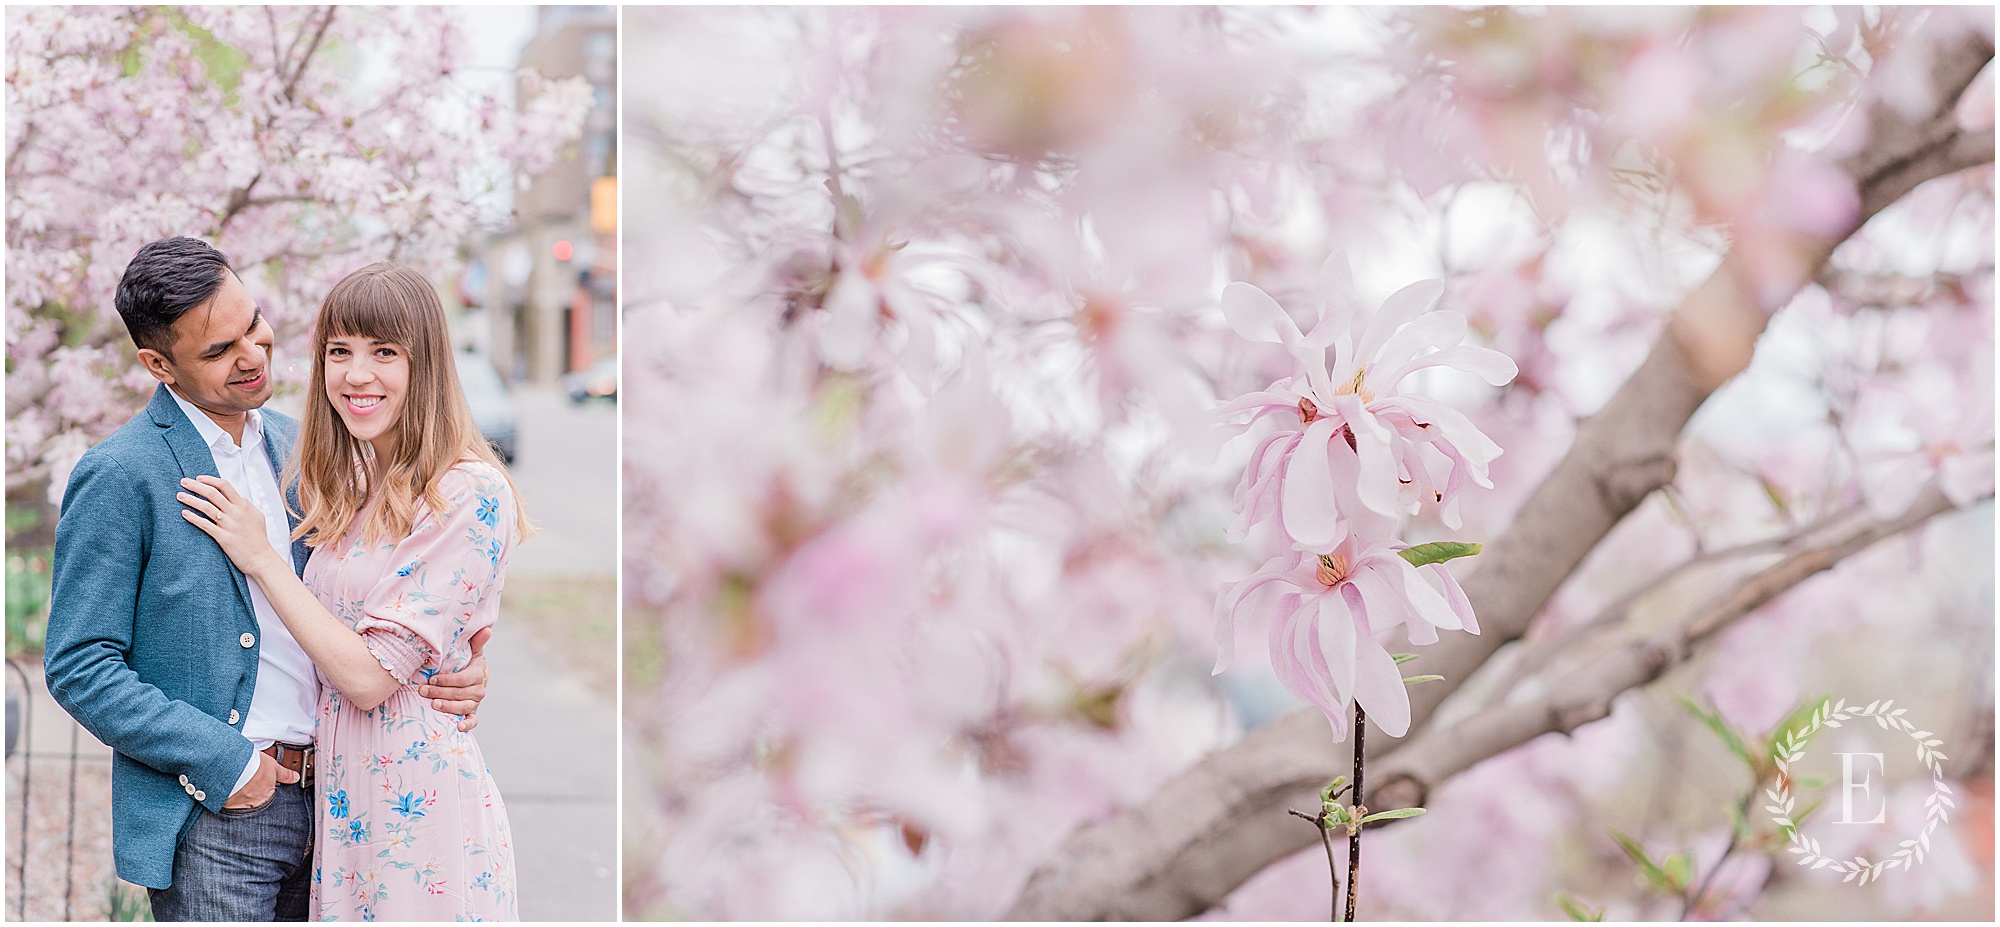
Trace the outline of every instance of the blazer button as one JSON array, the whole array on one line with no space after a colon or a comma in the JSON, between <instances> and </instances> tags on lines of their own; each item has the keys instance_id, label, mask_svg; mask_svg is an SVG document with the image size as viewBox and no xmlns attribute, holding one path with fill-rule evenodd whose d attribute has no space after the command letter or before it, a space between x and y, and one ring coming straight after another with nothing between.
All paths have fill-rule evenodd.
<instances>
[{"instance_id":1,"label":"blazer button","mask_svg":"<svg viewBox=\"0 0 2000 927\"><path fill-rule=\"evenodd\" d=\"M198 790L194 792L195 799L199 802L205 801L205 792Z\"/></svg>"},{"instance_id":2,"label":"blazer button","mask_svg":"<svg viewBox=\"0 0 2000 927\"><path fill-rule=\"evenodd\" d=\"M240 719L240 715L238 710L232 709L229 714L228 718L228 722L230 725L234 725L238 723Z\"/></svg>"},{"instance_id":3,"label":"blazer button","mask_svg":"<svg viewBox=\"0 0 2000 927\"><path fill-rule=\"evenodd\" d=\"M179 783L183 785L184 787L189 785L189 778L184 774L179 776Z\"/></svg>"},{"instance_id":4,"label":"blazer button","mask_svg":"<svg viewBox=\"0 0 2000 927\"><path fill-rule=\"evenodd\" d=\"M239 642L242 647L246 649L251 648L255 645L255 635L250 632L245 632L239 637Z\"/></svg>"},{"instance_id":5,"label":"blazer button","mask_svg":"<svg viewBox=\"0 0 2000 927\"><path fill-rule=\"evenodd\" d=\"M193 795L196 791L193 785L184 785L184 789L188 795Z\"/></svg>"}]
</instances>

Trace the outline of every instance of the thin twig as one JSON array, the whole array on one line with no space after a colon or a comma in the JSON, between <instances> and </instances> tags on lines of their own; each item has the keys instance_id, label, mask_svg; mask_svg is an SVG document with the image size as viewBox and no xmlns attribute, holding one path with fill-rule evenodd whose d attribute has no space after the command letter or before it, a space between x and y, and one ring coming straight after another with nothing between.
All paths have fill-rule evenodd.
<instances>
[{"instance_id":1,"label":"thin twig","mask_svg":"<svg viewBox=\"0 0 2000 927\"><path fill-rule=\"evenodd\" d=\"M1320 836L1327 856L1331 881L1330 909L1329 922L1339 922L1340 918L1339 902L1341 890L1338 869L1335 864L1330 835L1328 830L1323 825L1320 829Z\"/></svg>"},{"instance_id":2,"label":"thin twig","mask_svg":"<svg viewBox=\"0 0 2000 927\"><path fill-rule=\"evenodd\" d=\"M1739 806L1738 818L1731 821L1729 841L1720 857L1696 887L1693 893L1684 899L1684 905L1679 919L1684 922L1698 906L1716 877L1740 843L1742 833L1737 821L1747 820L1758 793L1758 784L1754 783Z\"/></svg>"},{"instance_id":3,"label":"thin twig","mask_svg":"<svg viewBox=\"0 0 2000 927\"><path fill-rule=\"evenodd\" d=\"M294 93L297 85L302 78L311 60L320 46L328 31L335 13L335 6L322 7L322 15L311 42L297 62L297 67L289 76L282 90L282 95L287 102L294 102ZM298 41L295 36L294 45Z\"/></svg>"},{"instance_id":4,"label":"thin twig","mask_svg":"<svg viewBox=\"0 0 2000 927\"><path fill-rule=\"evenodd\" d=\"M1358 896L1358 881L1360 862L1360 843L1361 819L1366 812L1359 799L1366 794L1363 787L1363 772L1365 744L1365 713L1357 699L1354 709L1354 744L1352 789L1357 799L1351 812L1354 822L1349 825L1349 853L1348 862L1349 874L1346 905L1346 921L1351 923L1355 921Z\"/></svg>"},{"instance_id":5,"label":"thin twig","mask_svg":"<svg viewBox=\"0 0 2000 927\"><path fill-rule=\"evenodd\" d=\"M1288 808L1288 813L1301 818L1313 824L1318 830L1327 855L1330 876L1332 886L1330 898L1330 922L1340 922L1340 883L1338 869L1334 859L1331 841L1327 826L1324 822L1324 816L1316 817Z\"/></svg>"},{"instance_id":6,"label":"thin twig","mask_svg":"<svg viewBox=\"0 0 2000 927\"><path fill-rule=\"evenodd\" d=\"M1749 556L1786 553L1805 541L1862 510L1863 506L1857 503L1824 516L1783 535L1721 549L1700 552L1625 592L1586 621L1558 631L1544 639L1523 641L1530 647L1515 664L1497 691L1504 694L1511 691L1522 679L1547 667L1551 661L1598 631L1618 625L1641 600L1701 567Z\"/></svg>"}]
</instances>

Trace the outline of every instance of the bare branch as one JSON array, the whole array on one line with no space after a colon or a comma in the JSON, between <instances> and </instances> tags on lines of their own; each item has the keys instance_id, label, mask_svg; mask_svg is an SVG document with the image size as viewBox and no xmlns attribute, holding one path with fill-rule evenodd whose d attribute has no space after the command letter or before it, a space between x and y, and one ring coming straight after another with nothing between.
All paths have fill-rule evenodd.
<instances>
[{"instance_id":1,"label":"bare branch","mask_svg":"<svg viewBox=\"0 0 2000 927\"><path fill-rule=\"evenodd\" d=\"M1645 581L1611 602L1588 620L1548 635L1544 639L1527 641L1530 648L1511 669L1508 680L1492 689L1503 694L1511 690L1519 680L1539 671L1598 632L1614 627L1626 617L1634 606L1653 593L1701 568L1758 555L1783 553L1804 546L1827 529L1860 513L1864 508L1858 503L1836 511L1780 536L1717 550L1701 552Z\"/></svg>"},{"instance_id":2,"label":"bare branch","mask_svg":"<svg viewBox=\"0 0 2000 927\"><path fill-rule=\"evenodd\" d=\"M1426 724L1439 705L1506 643L1518 639L1560 585L1643 498L1671 480L1679 435L1693 413L1715 389L1746 367L1769 310L1728 256L1714 274L1684 299L1646 359L1599 413L1582 423L1572 446L1462 583L1485 633L1446 639L1426 652L1426 667L1447 680L1411 690L1413 743L1427 736ZM1151 799L1106 821L1083 828L1033 873L1006 917L1020 920L1183 919L1208 910L1251 876L1310 844L1284 821L1283 808L1316 799L1317 785L1349 770L1316 710L1304 708L1265 725L1166 783ZM1841 239L1919 183L1992 158L1992 138L1972 139L1958 134L1952 108L1993 52L1990 41L1972 33L1941 54L1933 72L1940 109L1915 129L1904 129L1881 103L1869 115L1876 132L1865 149L1841 165L1858 186L1862 207L1851 228L1831 240L1796 240L1800 272L1790 291L1807 284ZM1385 809L1421 803L1416 777L1385 778L1358 802ZM1385 762L1401 750L1384 736L1368 763Z\"/></svg>"},{"instance_id":3,"label":"bare branch","mask_svg":"<svg viewBox=\"0 0 2000 927\"><path fill-rule=\"evenodd\" d=\"M301 79L330 27L336 8L332 6L321 7L321 19L310 43L298 61L296 69L289 76L281 94L288 102L293 100L296 86ZM293 44L296 46L296 36Z\"/></svg>"},{"instance_id":4,"label":"bare branch","mask_svg":"<svg viewBox=\"0 0 2000 927\"><path fill-rule=\"evenodd\" d=\"M1594 654L1551 671L1548 676L1562 681L1542 687L1543 693L1527 700L1495 704L1445 729L1430 728L1373 764L1385 785L1381 795L1421 795L1473 764L1551 732L1569 733L1584 724L1607 716L1618 695L1651 682L1688 659L1698 646L1787 590L1881 540L1901 533L1955 507L1934 487L1905 514L1891 519L1866 521L1825 542L1800 551L1750 577L1660 631L1604 654ZM1374 811L1401 806L1383 804Z\"/></svg>"}]
</instances>

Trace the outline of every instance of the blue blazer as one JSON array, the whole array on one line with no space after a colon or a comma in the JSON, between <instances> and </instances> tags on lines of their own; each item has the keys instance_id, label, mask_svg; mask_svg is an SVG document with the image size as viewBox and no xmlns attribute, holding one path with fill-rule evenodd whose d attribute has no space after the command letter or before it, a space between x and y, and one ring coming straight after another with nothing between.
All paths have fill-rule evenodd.
<instances>
[{"instance_id":1,"label":"blue blazer","mask_svg":"<svg viewBox=\"0 0 2000 927\"><path fill-rule=\"evenodd\" d=\"M217 472L212 453L163 384L143 411L81 457L68 481L56 532L45 666L50 693L84 728L115 751L112 768L113 846L117 875L150 889L170 886L177 843L200 814L187 783L204 794L199 804L219 813L253 752L241 729L254 693L260 642L248 582L209 536L182 518L178 479ZM278 473L296 438L296 420L264 410L265 447ZM306 561L307 547L294 541L292 553L295 569Z\"/></svg>"}]
</instances>

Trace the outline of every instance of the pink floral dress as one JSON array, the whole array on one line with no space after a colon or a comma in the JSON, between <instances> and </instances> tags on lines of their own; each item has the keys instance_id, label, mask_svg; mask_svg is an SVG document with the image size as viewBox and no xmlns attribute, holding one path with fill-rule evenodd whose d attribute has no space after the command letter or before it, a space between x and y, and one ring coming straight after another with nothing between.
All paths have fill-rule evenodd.
<instances>
[{"instance_id":1,"label":"pink floral dress","mask_svg":"<svg viewBox=\"0 0 2000 927\"><path fill-rule=\"evenodd\" d=\"M503 474L487 463L461 462L440 481L445 507L440 514L419 502L408 538L365 545L358 530L367 509L338 541L317 547L308 562L304 580L323 605L364 639L385 668L404 684L372 711L358 710L322 676L316 734L317 794L313 907L318 920L411 921L517 920L516 882L508 820L498 791L473 736L455 729L459 717L438 712L415 688L434 673L462 670L471 660L468 638L497 619L507 557L517 534L513 496Z\"/></svg>"}]
</instances>

